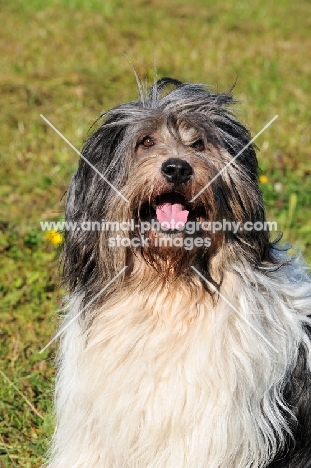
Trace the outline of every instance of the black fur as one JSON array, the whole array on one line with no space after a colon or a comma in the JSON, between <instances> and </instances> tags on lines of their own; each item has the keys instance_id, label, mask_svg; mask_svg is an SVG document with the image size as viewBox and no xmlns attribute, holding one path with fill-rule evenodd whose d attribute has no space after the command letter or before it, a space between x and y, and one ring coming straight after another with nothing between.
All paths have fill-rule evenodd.
<instances>
[{"instance_id":1,"label":"black fur","mask_svg":"<svg viewBox=\"0 0 311 468\"><path fill-rule=\"evenodd\" d=\"M289 378L284 390L284 398L296 419L292 419L291 424L293 435L293 439L288 439L288 444L284 451L276 456L275 460L270 464L268 468L311 468L311 376L307 360L305 349L301 347L299 351L299 355L295 369L293 373ZM311 336L311 328L306 331Z\"/></svg>"}]
</instances>

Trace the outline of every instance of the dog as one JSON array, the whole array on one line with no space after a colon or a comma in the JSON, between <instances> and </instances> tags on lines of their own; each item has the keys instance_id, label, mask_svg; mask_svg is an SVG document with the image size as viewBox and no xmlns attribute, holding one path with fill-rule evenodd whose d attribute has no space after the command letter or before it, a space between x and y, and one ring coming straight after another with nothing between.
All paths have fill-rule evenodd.
<instances>
[{"instance_id":1,"label":"dog","mask_svg":"<svg viewBox=\"0 0 311 468\"><path fill-rule=\"evenodd\" d=\"M233 114L231 107L235 102L231 92L216 94L208 87L163 77L136 101L123 104L108 111L84 144L80 164L71 181L66 200L66 220L80 226L66 233L62 256L63 273L68 286L68 312L63 322L55 396L57 422L48 468L311 468L311 344L310 340L311 284L304 261L290 256L277 240L272 242L268 229L242 229L246 222L263 226L267 223L258 181L258 162L249 131ZM105 229L86 229L84 224L90 221L105 224ZM213 229L225 220L240 229Z\"/></svg>"}]
</instances>

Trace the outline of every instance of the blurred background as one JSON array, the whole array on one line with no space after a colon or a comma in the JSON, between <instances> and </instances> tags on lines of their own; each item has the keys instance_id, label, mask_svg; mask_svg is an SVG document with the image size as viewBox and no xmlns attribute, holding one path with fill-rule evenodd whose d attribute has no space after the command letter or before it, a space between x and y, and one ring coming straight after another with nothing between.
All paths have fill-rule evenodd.
<instances>
[{"instance_id":1,"label":"blurred background","mask_svg":"<svg viewBox=\"0 0 311 468\"><path fill-rule=\"evenodd\" d=\"M155 77L171 76L183 81L200 82L212 85L216 91L227 91L235 83L234 96L239 100L238 115L254 135L278 113L278 119L255 141L259 147L260 181L269 220L276 220L285 240L293 244L310 262L311 228L311 106L310 87L311 65L311 3L307 1L275 0L271 2L252 1L176 0L50 0L15 0L11 2L0 1L1 28L0 33L1 55L0 84L1 100L0 123L1 127L0 166L0 251L1 255L0 278L1 311L0 334L0 467L38 467L43 463L53 425L51 406L53 390L55 343L40 355L39 350L49 341L57 326L57 312L63 292L60 284L57 260L61 235L41 232L39 221L62 220L63 197L72 174L78 163L78 156L40 117L41 113L79 149L92 123L105 110L122 102L137 98L137 87L130 60L143 81L152 83Z\"/></svg>"}]
</instances>

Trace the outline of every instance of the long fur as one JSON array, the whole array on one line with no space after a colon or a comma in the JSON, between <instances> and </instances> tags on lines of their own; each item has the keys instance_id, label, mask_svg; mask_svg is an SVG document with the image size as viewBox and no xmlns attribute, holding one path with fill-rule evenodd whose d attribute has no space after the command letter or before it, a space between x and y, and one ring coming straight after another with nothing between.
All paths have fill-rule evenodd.
<instances>
[{"instance_id":1,"label":"long fur","mask_svg":"<svg viewBox=\"0 0 311 468\"><path fill-rule=\"evenodd\" d=\"M112 234L130 238L138 233L86 231L67 232L63 255L64 274L69 286L68 312L62 327L78 316L66 329L62 336L55 398L57 421L48 468L263 468L272 467L305 468L311 465L311 445L309 435L311 429L310 350L311 281L301 260L288 258L276 244L271 243L267 231L222 232L211 235L211 247L186 251L181 248L156 248L154 239L169 234L149 231L149 248L110 248L108 239ZM250 140L250 134L227 107L234 103L230 94L214 94L202 85L182 84L176 80L165 78L156 83L145 99L120 106L106 113L99 128L88 139L83 150L85 157L129 200L128 204L82 160L70 186L67 199L66 218L72 221L101 220L118 221L151 219L154 203L164 194L178 192L189 208L190 218L198 220L265 221L265 215L257 180L257 161L253 144L194 201L190 201ZM192 165L193 177L178 187L163 178L162 163L175 156ZM126 269L80 316L81 309L110 282L125 265ZM146 149L141 143L146 135L153 135L155 145ZM165 88L172 85L176 87L165 95ZM199 139L204 149L192 144ZM184 232L171 235L184 238Z\"/></svg>"}]
</instances>

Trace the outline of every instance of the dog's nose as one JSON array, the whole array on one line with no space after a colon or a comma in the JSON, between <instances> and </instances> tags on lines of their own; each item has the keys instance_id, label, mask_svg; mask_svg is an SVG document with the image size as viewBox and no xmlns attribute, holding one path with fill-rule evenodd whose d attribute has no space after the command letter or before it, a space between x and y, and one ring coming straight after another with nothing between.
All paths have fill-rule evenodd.
<instances>
[{"instance_id":1,"label":"dog's nose","mask_svg":"<svg viewBox=\"0 0 311 468\"><path fill-rule=\"evenodd\" d=\"M177 185L188 182L190 178L193 173L192 167L185 161L181 159L175 158L171 158L166 161L162 164L161 171L164 176L168 182L173 183Z\"/></svg>"}]
</instances>

